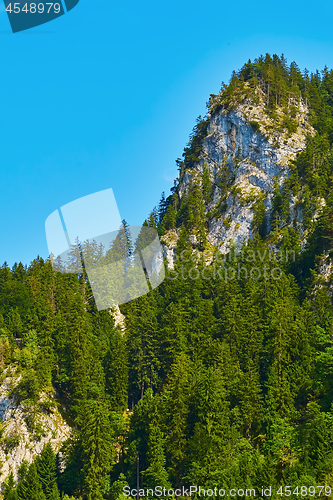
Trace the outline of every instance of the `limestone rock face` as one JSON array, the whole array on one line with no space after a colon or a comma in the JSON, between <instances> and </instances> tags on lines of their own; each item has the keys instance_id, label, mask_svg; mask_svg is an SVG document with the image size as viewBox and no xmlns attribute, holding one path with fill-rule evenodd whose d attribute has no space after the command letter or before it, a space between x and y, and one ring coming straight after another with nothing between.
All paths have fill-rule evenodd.
<instances>
[{"instance_id":1,"label":"limestone rock face","mask_svg":"<svg viewBox=\"0 0 333 500\"><path fill-rule=\"evenodd\" d=\"M181 200L195 182L201 182L204 171L207 168L213 186L211 200L205 204L208 226L207 238L209 243L218 248L223 253L227 253L232 241L238 248L251 237L255 203L259 198L264 203L267 215L267 231L270 231L269 218L275 186L280 186L290 174L288 165L306 146L306 136L316 134L307 121L308 110L302 102L294 102L293 106L296 111L297 129L293 134L281 127L282 113L278 108L274 119L268 116L265 110L265 95L258 90L253 98L247 97L240 103L230 109L221 108L209 114L209 123L206 136L203 141L200 159L191 169L187 168L180 177L178 192ZM170 244L168 234L164 237L165 253L171 268L174 262L174 242ZM291 218L297 226L301 221L301 214L294 206L297 200L293 200L291 207ZM223 213L216 208L224 204ZM227 191L225 185L225 178L227 178ZM171 241L175 239L171 234Z\"/></svg>"},{"instance_id":2,"label":"limestone rock face","mask_svg":"<svg viewBox=\"0 0 333 500\"><path fill-rule=\"evenodd\" d=\"M176 258L176 254L175 253L177 244L178 236L178 231L176 230L171 230L167 232L167 234L163 236L161 240L164 245L164 256L166 257L168 264L169 268L172 269L174 268L174 263Z\"/></svg>"},{"instance_id":3,"label":"limestone rock face","mask_svg":"<svg viewBox=\"0 0 333 500\"><path fill-rule=\"evenodd\" d=\"M125 317L121 312L119 306L120 305L115 305L110 311L110 312L114 319L115 325L115 327L119 327L122 333L124 333L126 329Z\"/></svg>"},{"instance_id":4,"label":"limestone rock face","mask_svg":"<svg viewBox=\"0 0 333 500\"><path fill-rule=\"evenodd\" d=\"M40 400L35 408L18 402L17 398L10 393L21 380L21 376L15 376L15 370L10 367L5 370L3 379L0 386L0 420L1 428L0 451L1 471L0 486L12 470L16 480L18 476L18 470L24 459L30 464L35 457L41 453L45 444L50 442L55 452L58 452L63 442L67 440L71 434L71 429L61 415L58 409L57 404L52 394L40 394Z\"/></svg>"},{"instance_id":5,"label":"limestone rock face","mask_svg":"<svg viewBox=\"0 0 333 500\"><path fill-rule=\"evenodd\" d=\"M281 185L285 179L289 175L288 162L296 157L297 153L305 148L305 132L296 133L287 141L281 140L278 147L274 147L272 143L259 132L255 132L253 128L245 119L243 110L239 109L226 114L219 114L212 119L209 129L209 134L205 142L203 155L210 171L215 171L210 158L217 163L222 162L223 152L227 151L227 163L234 178L234 190L226 198L227 209L224 218L232 217L230 228L226 228L220 219L213 220L210 225L208 239L213 245L220 244L222 252L227 250L229 240L233 239L235 243L240 245L252 235L251 226L253 215L251 208L251 200L243 205L233 193L238 192L242 195L257 196L262 192L267 210L271 209L271 201L275 183ZM237 153L239 157L237 166L234 159Z\"/></svg>"}]
</instances>

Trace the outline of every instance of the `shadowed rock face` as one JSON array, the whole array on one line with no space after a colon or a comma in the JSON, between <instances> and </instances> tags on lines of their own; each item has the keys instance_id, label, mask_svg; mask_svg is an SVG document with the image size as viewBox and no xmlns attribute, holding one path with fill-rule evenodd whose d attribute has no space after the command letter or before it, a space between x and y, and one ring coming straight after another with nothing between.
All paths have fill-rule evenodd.
<instances>
[{"instance_id":1,"label":"shadowed rock face","mask_svg":"<svg viewBox=\"0 0 333 500\"><path fill-rule=\"evenodd\" d=\"M10 400L7 396L11 389L10 384L5 382L1 385L0 390L0 421L4 423L7 419L9 412L11 404Z\"/></svg>"},{"instance_id":2,"label":"shadowed rock face","mask_svg":"<svg viewBox=\"0 0 333 500\"><path fill-rule=\"evenodd\" d=\"M297 103L297 131L290 135L286 130L280 130L277 121L269 117L265 110L264 96L257 93L256 102L250 98L228 111L223 109L210 115L207 133L203 143L199 162L183 172L177 189L181 199L196 181L201 183L204 171L207 167L212 185L211 201L205 204L208 226L207 239L210 244L219 248L222 253L227 253L232 240L238 248L252 236L253 206L259 198L263 200L267 215L267 231L270 231L269 214L272 204L273 192L276 186L281 186L290 173L288 165L306 146L306 136L316 133L307 120L308 110L302 102ZM165 252L169 265L173 266L174 251L168 242L168 234L163 238L166 245ZM301 223L302 215L293 208L296 200L292 200L290 208L291 216L297 224ZM223 214L208 216L222 200L225 206ZM228 177L227 189L221 187L222 172L227 173ZM278 110L278 118L283 113Z\"/></svg>"}]
</instances>

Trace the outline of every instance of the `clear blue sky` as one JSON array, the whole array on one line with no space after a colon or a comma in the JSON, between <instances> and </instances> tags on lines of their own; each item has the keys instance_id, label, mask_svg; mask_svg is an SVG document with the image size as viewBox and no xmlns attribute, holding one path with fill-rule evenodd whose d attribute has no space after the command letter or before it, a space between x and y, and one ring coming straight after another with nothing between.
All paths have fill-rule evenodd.
<instances>
[{"instance_id":1,"label":"clear blue sky","mask_svg":"<svg viewBox=\"0 0 333 500\"><path fill-rule=\"evenodd\" d=\"M8 19L0 1L0 170L1 175L0 204L0 224L1 230L0 263L29 262L38 255L48 257L44 225L46 218L57 208L78 198L111 187L116 197L121 215L131 224L141 224L150 211L158 202L163 189L168 194L177 173L175 159L181 156L197 116L205 113L205 105L210 93L218 93L222 80L228 81L233 69L238 69L247 61L267 52L285 55L289 64L294 59L302 69L307 68L311 71L333 66L333 5L331 1L308 4L303 2L231 1L148 0L117 2L110 0L83 0L68 14L48 24L26 32L11 35Z\"/></svg>"}]
</instances>

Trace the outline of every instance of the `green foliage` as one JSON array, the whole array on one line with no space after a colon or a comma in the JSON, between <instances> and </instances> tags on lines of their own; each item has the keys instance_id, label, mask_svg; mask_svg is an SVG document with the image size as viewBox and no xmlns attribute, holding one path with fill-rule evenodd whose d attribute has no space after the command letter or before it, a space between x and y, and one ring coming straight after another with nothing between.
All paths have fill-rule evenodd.
<instances>
[{"instance_id":1,"label":"green foliage","mask_svg":"<svg viewBox=\"0 0 333 500\"><path fill-rule=\"evenodd\" d=\"M232 220L232 218L233 217L229 216L223 219L223 224L228 230L231 226Z\"/></svg>"},{"instance_id":2,"label":"green foliage","mask_svg":"<svg viewBox=\"0 0 333 500\"><path fill-rule=\"evenodd\" d=\"M277 184L276 184L273 192L272 207L270 216L273 227L278 228L284 225L289 222L290 192L287 181L282 188Z\"/></svg>"},{"instance_id":3,"label":"green foliage","mask_svg":"<svg viewBox=\"0 0 333 500\"><path fill-rule=\"evenodd\" d=\"M110 340L110 348L105 358L106 391L109 396L110 405L113 410L123 411L127 408L128 388L128 355L125 340L120 331L118 329Z\"/></svg>"},{"instance_id":4,"label":"green foliage","mask_svg":"<svg viewBox=\"0 0 333 500\"><path fill-rule=\"evenodd\" d=\"M4 483L3 488L3 496L4 500L18 500L18 499L15 482L13 474L13 472L12 471Z\"/></svg>"},{"instance_id":5,"label":"green foliage","mask_svg":"<svg viewBox=\"0 0 333 500\"><path fill-rule=\"evenodd\" d=\"M200 154L202 150L202 146L203 140L207 134L207 130L209 123L209 119L200 117L197 118L197 122L190 136L189 144L184 148L184 152L183 154L185 166L187 168L193 166L193 164L199 161Z\"/></svg>"},{"instance_id":6,"label":"green foliage","mask_svg":"<svg viewBox=\"0 0 333 500\"><path fill-rule=\"evenodd\" d=\"M6 452L10 452L11 450L19 445L21 439L19 434L12 434L3 438L2 439L2 443Z\"/></svg>"},{"instance_id":7,"label":"green foliage","mask_svg":"<svg viewBox=\"0 0 333 500\"><path fill-rule=\"evenodd\" d=\"M41 455L37 460L37 471L40 481L42 485L43 491L47 500L55 500L59 498L59 493L56 481L57 478L56 473L56 457L51 445L49 443L45 445Z\"/></svg>"},{"instance_id":8,"label":"green foliage","mask_svg":"<svg viewBox=\"0 0 333 500\"><path fill-rule=\"evenodd\" d=\"M109 495L110 495L111 500L124 500L127 498L126 497L123 493L123 488L127 486L128 486L128 484L126 480L126 476L122 473L121 473L118 480L114 481L110 489Z\"/></svg>"},{"instance_id":9,"label":"green foliage","mask_svg":"<svg viewBox=\"0 0 333 500\"><path fill-rule=\"evenodd\" d=\"M255 121L251 121L249 122L253 129L256 133L260 132L260 126L259 122Z\"/></svg>"},{"instance_id":10,"label":"green foliage","mask_svg":"<svg viewBox=\"0 0 333 500\"><path fill-rule=\"evenodd\" d=\"M32 463L30 466L28 471L23 481L19 482L17 489L18 500L31 500L32 498L36 500L47 500L43 492L42 485L40 480L38 476L37 469L35 463Z\"/></svg>"},{"instance_id":11,"label":"green foliage","mask_svg":"<svg viewBox=\"0 0 333 500\"><path fill-rule=\"evenodd\" d=\"M41 384L37 374L35 370L31 368L24 371L24 375L16 387L12 390L11 394L19 401L23 401L27 403L27 404L36 403L39 397L39 393L41 389Z\"/></svg>"},{"instance_id":12,"label":"green foliage","mask_svg":"<svg viewBox=\"0 0 333 500\"><path fill-rule=\"evenodd\" d=\"M264 201L264 196L260 194L256 199L252 206L253 211L253 215L252 228L256 233L257 231L259 235L264 238L267 233L267 212L266 207Z\"/></svg>"},{"instance_id":13,"label":"green foliage","mask_svg":"<svg viewBox=\"0 0 333 500\"><path fill-rule=\"evenodd\" d=\"M112 445L112 434L110 431L110 424L109 413L106 405L99 401L87 401L82 407L82 415L80 415L81 426L80 437L83 453L84 486L87 493L88 500L97 500L102 499L108 475L110 472L112 463L114 460L114 449Z\"/></svg>"},{"instance_id":14,"label":"green foliage","mask_svg":"<svg viewBox=\"0 0 333 500\"><path fill-rule=\"evenodd\" d=\"M202 179L202 191L203 197L206 202L210 201L211 196L212 182L210 178L209 172L207 167L204 167L204 169Z\"/></svg>"}]
</instances>

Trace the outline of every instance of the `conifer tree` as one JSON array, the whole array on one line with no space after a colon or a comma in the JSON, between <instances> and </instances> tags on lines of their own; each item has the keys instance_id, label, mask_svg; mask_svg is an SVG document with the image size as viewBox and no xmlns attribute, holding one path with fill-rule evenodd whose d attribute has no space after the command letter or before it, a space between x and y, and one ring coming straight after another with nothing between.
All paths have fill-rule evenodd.
<instances>
[{"instance_id":1,"label":"conifer tree","mask_svg":"<svg viewBox=\"0 0 333 500\"><path fill-rule=\"evenodd\" d=\"M222 470L229 466L230 454L232 443L230 424L229 403L227 399L227 394L224 386L222 373L220 369L205 368L201 363L197 363L193 376L194 382L193 397L194 395L194 402L190 402L191 411L190 416L190 437L188 445L188 453L191 465L188 472L187 479L193 484L212 485L212 480L215 487L222 478Z\"/></svg>"},{"instance_id":2,"label":"conifer tree","mask_svg":"<svg viewBox=\"0 0 333 500\"><path fill-rule=\"evenodd\" d=\"M118 329L113 332L110 344L110 348L106 356L105 361L106 389L109 396L110 404L111 408L115 411L123 411L127 408L128 392L128 360L127 347L123 336L119 329Z\"/></svg>"},{"instance_id":3,"label":"conifer tree","mask_svg":"<svg viewBox=\"0 0 333 500\"><path fill-rule=\"evenodd\" d=\"M156 294L152 293L141 297L129 305L125 312L127 319L127 325L126 340L130 344L129 355L130 362L129 379L129 393L131 405L143 396L146 389L158 386L159 382L158 371L159 367L158 352L158 336L157 305L155 300Z\"/></svg>"},{"instance_id":4,"label":"conifer tree","mask_svg":"<svg viewBox=\"0 0 333 500\"><path fill-rule=\"evenodd\" d=\"M167 463L167 469L172 484L177 486L181 484L185 469L187 436L187 425L190 409L189 402L191 387L190 376L191 362L189 358L182 352L177 359L172 368L170 379L167 384L163 396L163 425L162 430L165 436L165 447Z\"/></svg>"},{"instance_id":5,"label":"conifer tree","mask_svg":"<svg viewBox=\"0 0 333 500\"><path fill-rule=\"evenodd\" d=\"M4 483L2 492L4 500L18 500L18 498L15 483L13 472L12 471Z\"/></svg>"},{"instance_id":6,"label":"conifer tree","mask_svg":"<svg viewBox=\"0 0 333 500\"><path fill-rule=\"evenodd\" d=\"M43 490L41 482L38 476L37 468L34 462L30 466L26 476L23 481L19 482L17 489L18 496L18 500L32 500L30 499L39 500L46 500Z\"/></svg>"},{"instance_id":7,"label":"conifer tree","mask_svg":"<svg viewBox=\"0 0 333 500\"><path fill-rule=\"evenodd\" d=\"M55 500L58 493L58 490L56 482L56 457L54 452L50 443L46 443L42 452L36 463L37 468L37 472L41 482L43 490L47 500Z\"/></svg>"},{"instance_id":8,"label":"conifer tree","mask_svg":"<svg viewBox=\"0 0 333 500\"><path fill-rule=\"evenodd\" d=\"M166 463L163 445L163 437L160 426L156 418L154 418L149 425L149 432L147 448L147 461L149 465L147 469L142 474L144 477L144 484L148 487L154 488L157 484L163 488L170 488L170 484L168 481L168 475L164 465Z\"/></svg>"},{"instance_id":9,"label":"conifer tree","mask_svg":"<svg viewBox=\"0 0 333 500\"><path fill-rule=\"evenodd\" d=\"M82 443L83 455L84 484L88 500L102 500L104 491L114 458L114 451L112 439L113 439L110 424L109 413L106 404L100 401L95 401L89 400L82 407L82 412L80 416L81 428L80 435L80 439Z\"/></svg>"}]
</instances>

